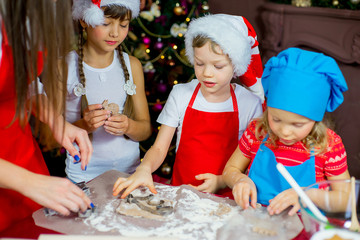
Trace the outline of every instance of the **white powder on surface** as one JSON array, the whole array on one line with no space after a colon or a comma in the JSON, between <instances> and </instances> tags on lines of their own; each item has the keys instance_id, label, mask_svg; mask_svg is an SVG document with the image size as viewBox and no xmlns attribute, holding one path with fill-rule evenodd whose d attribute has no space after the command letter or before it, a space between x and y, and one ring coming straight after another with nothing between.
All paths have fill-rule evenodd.
<instances>
[{"instance_id":1,"label":"white powder on surface","mask_svg":"<svg viewBox=\"0 0 360 240\"><path fill-rule=\"evenodd\" d=\"M115 212L122 200L112 195L113 184L118 178L128 176L115 170L110 170L87 184L91 191L90 198L98 210L86 219L75 216L54 216L48 217L44 215L43 208L36 211L33 216L36 225L65 234L86 235L111 235L142 238L149 237L161 237L185 240L243 240L269 240L292 239L300 233L303 227L298 215L290 217L286 211L278 215L269 216L266 208L260 206L255 209L250 208L243 210L232 200L196 191L192 187L184 185L177 187L159 184L155 184L158 191L158 199L169 200L173 207L174 212L160 220L122 215ZM254 228L270 229L278 232L278 236L268 236L253 232ZM151 192L146 188L134 190L132 193L147 196Z\"/></svg>"},{"instance_id":2,"label":"white powder on surface","mask_svg":"<svg viewBox=\"0 0 360 240\"><path fill-rule=\"evenodd\" d=\"M162 221L118 215L115 210L119 203L120 199L114 199L107 203L102 210L86 219L84 223L90 227L102 232L118 233L123 236L132 237L172 237L180 239L189 240L194 239L198 240L205 239L207 240L216 239L216 231L223 226L226 221L240 210L240 208L229 204L216 202L210 199L202 198L193 191L184 188L161 185L156 187L160 198L171 199L174 203L174 213L167 216ZM220 216L214 214L220 206L227 206L231 210ZM144 194L149 194L146 190Z\"/></svg>"}]
</instances>

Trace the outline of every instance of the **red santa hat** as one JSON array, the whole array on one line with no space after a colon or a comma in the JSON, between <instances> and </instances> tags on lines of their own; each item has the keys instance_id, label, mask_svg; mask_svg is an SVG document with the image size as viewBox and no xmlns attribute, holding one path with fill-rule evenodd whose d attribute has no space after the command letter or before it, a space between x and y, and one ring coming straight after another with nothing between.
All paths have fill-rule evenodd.
<instances>
[{"instance_id":1,"label":"red santa hat","mask_svg":"<svg viewBox=\"0 0 360 240\"><path fill-rule=\"evenodd\" d=\"M258 43L256 33L252 26L244 17L225 14L211 14L191 21L185 36L186 55L191 63L194 64L194 53L192 45L193 39L198 36L204 36L209 38L220 46L224 54L227 54L231 60L234 68L234 76L239 78L241 82L252 90L257 95L261 98L262 102L264 102L264 91L261 82L261 78L263 70L262 64L259 52Z\"/></svg>"},{"instance_id":2,"label":"red santa hat","mask_svg":"<svg viewBox=\"0 0 360 240\"><path fill-rule=\"evenodd\" d=\"M140 8L140 0L73 0L72 15L74 20L82 20L93 27L100 25L104 23L104 13L101 9L101 7L106 6L117 5L122 6L128 9L132 12L132 17L136 18L139 14Z\"/></svg>"}]
</instances>

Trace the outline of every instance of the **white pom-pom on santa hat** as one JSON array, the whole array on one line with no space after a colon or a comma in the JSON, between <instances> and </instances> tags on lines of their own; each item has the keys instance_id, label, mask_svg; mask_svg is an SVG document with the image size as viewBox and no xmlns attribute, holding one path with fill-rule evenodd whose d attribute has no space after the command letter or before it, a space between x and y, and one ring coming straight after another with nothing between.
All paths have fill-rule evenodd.
<instances>
[{"instance_id":1,"label":"white pom-pom on santa hat","mask_svg":"<svg viewBox=\"0 0 360 240\"><path fill-rule=\"evenodd\" d=\"M104 14L102 10L97 6L95 4L91 4L93 5L84 11L83 15L82 20L93 27L100 25L104 23Z\"/></svg>"},{"instance_id":2,"label":"white pom-pom on santa hat","mask_svg":"<svg viewBox=\"0 0 360 240\"><path fill-rule=\"evenodd\" d=\"M93 27L104 24L104 12L99 7L115 5L122 6L128 9L132 12L132 18L138 17L140 9L140 1L138 0L95 0L73 0L72 15L74 20L82 20Z\"/></svg>"},{"instance_id":3,"label":"white pom-pom on santa hat","mask_svg":"<svg viewBox=\"0 0 360 240\"><path fill-rule=\"evenodd\" d=\"M246 77L246 81L242 82L264 101L264 94L261 81L262 66L258 48L258 44L255 32L252 27L244 17L225 14L210 14L191 21L185 36L186 55L191 63L194 64L194 51L192 45L194 37L203 36L209 38L220 46L224 54L227 54L231 60L234 68L234 76L239 78Z\"/></svg>"}]
</instances>

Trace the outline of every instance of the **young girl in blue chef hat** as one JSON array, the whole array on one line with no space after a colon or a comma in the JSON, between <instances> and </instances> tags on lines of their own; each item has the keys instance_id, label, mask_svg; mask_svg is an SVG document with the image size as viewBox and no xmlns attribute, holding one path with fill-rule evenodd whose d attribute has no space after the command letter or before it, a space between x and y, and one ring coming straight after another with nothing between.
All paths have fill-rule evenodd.
<instances>
[{"instance_id":1,"label":"young girl in blue chef hat","mask_svg":"<svg viewBox=\"0 0 360 240\"><path fill-rule=\"evenodd\" d=\"M265 67L262 79L264 89L267 100L267 108L262 117L251 122L239 142L239 146L234 152L224 168L223 177L226 184L233 189L234 200L243 208L249 207L249 199L252 207L256 207L256 202L267 205L269 214L278 214L291 205L292 207L288 214L293 215L300 209L297 194L277 170L276 163L282 163L302 188L323 180L346 179L350 178L347 166L347 159L345 149L340 137L322 122L325 112L333 112L343 101L342 92L347 91L347 84L335 60L322 54L303 50L296 48L289 48L269 60Z\"/></svg>"}]
</instances>

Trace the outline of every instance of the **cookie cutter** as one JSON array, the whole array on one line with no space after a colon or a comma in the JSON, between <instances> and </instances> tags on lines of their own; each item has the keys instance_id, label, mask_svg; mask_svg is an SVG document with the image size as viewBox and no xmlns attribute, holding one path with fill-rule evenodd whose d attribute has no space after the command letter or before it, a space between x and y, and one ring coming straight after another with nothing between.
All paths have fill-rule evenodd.
<instances>
[{"instance_id":1,"label":"cookie cutter","mask_svg":"<svg viewBox=\"0 0 360 240\"><path fill-rule=\"evenodd\" d=\"M83 212L78 211L78 217L82 218L86 218L93 214L97 212L97 208L95 205L93 208L89 208ZM86 185L85 181L81 181L83 182L75 183L76 187L77 185L88 197L90 194L90 188ZM49 208L44 208L43 210L44 214L46 217L58 215L62 215L61 214L54 210Z\"/></svg>"},{"instance_id":2,"label":"cookie cutter","mask_svg":"<svg viewBox=\"0 0 360 240\"><path fill-rule=\"evenodd\" d=\"M147 196L136 196L136 197L131 194L129 194L126 198L126 202L128 203L132 203L136 204L139 208L143 210L151 213L156 215L165 216L171 214L174 210L172 206L166 205L165 201L164 200L160 200L158 204L155 204L150 201L154 198L154 194L150 194ZM144 202L148 205L146 205L141 202Z\"/></svg>"},{"instance_id":3,"label":"cookie cutter","mask_svg":"<svg viewBox=\"0 0 360 240\"><path fill-rule=\"evenodd\" d=\"M85 181L81 181L83 182L75 183L75 185L77 185L88 197L90 194L90 188L86 185Z\"/></svg>"},{"instance_id":4,"label":"cookie cutter","mask_svg":"<svg viewBox=\"0 0 360 240\"><path fill-rule=\"evenodd\" d=\"M93 214L97 213L97 208L95 205L93 208L89 208L84 212L80 212L79 210L78 215L78 217L82 218L86 218L91 216Z\"/></svg>"}]
</instances>

